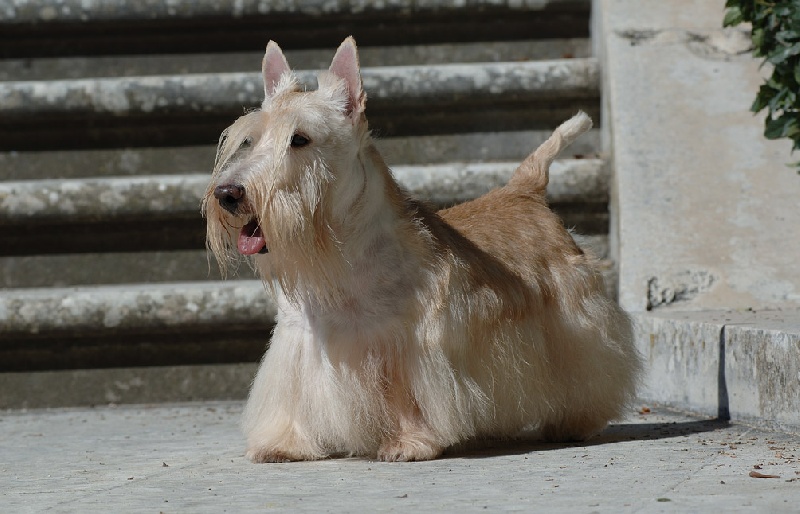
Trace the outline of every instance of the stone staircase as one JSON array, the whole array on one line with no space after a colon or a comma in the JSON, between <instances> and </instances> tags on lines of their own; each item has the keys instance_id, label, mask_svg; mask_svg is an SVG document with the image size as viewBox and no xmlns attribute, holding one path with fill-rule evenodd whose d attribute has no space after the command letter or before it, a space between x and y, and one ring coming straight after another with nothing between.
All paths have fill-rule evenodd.
<instances>
[{"instance_id":1,"label":"stone staircase","mask_svg":"<svg viewBox=\"0 0 800 514\"><path fill-rule=\"evenodd\" d=\"M241 397L265 348L274 310L259 281L246 269L224 282L206 253L199 200L208 180L219 132L243 112L261 101L260 60L269 38L279 42L302 80L313 88L315 70L326 68L338 43L351 33L359 43L370 123L397 178L416 195L443 206L473 198L505 182L519 162L562 121L582 108L599 124L599 70L588 40L589 0L464 1L438 0L253 2L179 0L164 2L118 0L113 4L76 0L17 0L0 16L0 392L0 407ZM575 227L602 258L608 257L608 176L599 154L599 130L583 136L551 170L550 202L569 226ZM607 281L614 295L615 275L611 261L606 260Z\"/></svg>"}]
</instances>

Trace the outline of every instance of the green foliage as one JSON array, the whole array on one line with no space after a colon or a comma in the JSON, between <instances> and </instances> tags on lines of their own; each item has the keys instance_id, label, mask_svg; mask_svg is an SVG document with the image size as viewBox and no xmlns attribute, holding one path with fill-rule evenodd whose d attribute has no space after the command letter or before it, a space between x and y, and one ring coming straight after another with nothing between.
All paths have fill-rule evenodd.
<instances>
[{"instance_id":1,"label":"green foliage","mask_svg":"<svg viewBox=\"0 0 800 514\"><path fill-rule=\"evenodd\" d=\"M800 0L727 0L725 17L722 24L726 27L738 25L743 22L751 22L752 29L753 54L773 66L772 76L761 86L751 107L752 112L758 112L766 108L768 112L765 122L764 136L769 139L788 138L793 141L793 151L800 148Z\"/></svg>"}]
</instances>

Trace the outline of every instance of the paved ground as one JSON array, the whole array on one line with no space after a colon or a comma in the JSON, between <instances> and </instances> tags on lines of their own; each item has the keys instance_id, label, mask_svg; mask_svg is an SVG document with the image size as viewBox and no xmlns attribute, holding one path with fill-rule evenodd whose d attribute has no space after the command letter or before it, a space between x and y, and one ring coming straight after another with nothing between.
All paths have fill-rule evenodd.
<instances>
[{"instance_id":1,"label":"paved ground","mask_svg":"<svg viewBox=\"0 0 800 514\"><path fill-rule=\"evenodd\" d=\"M654 408L649 413L633 413L625 422L611 427L589 445L504 444L451 455L437 461L420 463L383 463L357 459L253 466L243 458L243 441L238 429L241 402L82 409L13 411L0 414L0 512L110 512L223 512L278 511L363 512L386 511L468 512L475 511L622 512L797 512L800 504L800 437L690 417ZM780 478L751 478L751 470Z\"/></svg>"}]
</instances>

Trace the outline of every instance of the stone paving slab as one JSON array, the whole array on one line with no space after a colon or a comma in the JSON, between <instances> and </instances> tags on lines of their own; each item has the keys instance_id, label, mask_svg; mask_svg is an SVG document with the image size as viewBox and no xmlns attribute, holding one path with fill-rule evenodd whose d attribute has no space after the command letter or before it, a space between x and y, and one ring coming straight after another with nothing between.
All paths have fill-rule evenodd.
<instances>
[{"instance_id":1,"label":"stone paving slab","mask_svg":"<svg viewBox=\"0 0 800 514\"><path fill-rule=\"evenodd\" d=\"M244 442L238 428L241 402L60 410L5 411L0 417L0 512L83 512L115 510L119 512L245 512L281 511L306 512L473 512L477 511L620 512L795 512L800 498L800 439L786 434L686 416L654 407L634 413L587 444L496 443L487 447L450 453L440 460L420 463L384 463L363 459L344 459L302 463L253 465L243 458ZM780 478L754 478L752 471Z\"/></svg>"}]
</instances>

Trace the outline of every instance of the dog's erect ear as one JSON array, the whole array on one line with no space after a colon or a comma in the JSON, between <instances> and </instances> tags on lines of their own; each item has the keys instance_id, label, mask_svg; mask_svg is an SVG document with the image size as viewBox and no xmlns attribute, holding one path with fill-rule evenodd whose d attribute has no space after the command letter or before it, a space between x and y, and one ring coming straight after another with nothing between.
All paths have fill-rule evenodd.
<instances>
[{"instance_id":1,"label":"dog's erect ear","mask_svg":"<svg viewBox=\"0 0 800 514\"><path fill-rule=\"evenodd\" d=\"M288 63L280 47L273 41L269 41L262 63L262 72L266 98L271 98L274 94L277 86L282 76L286 73L291 71Z\"/></svg>"},{"instance_id":2,"label":"dog's erect ear","mask_svg":"<svg viewBox=\"0 0 800 514\"><path fill-rule=\"evenodd\" d=\"M350 36L344 40L338 49L333 59L329 70L331 73L344 80L347 87L348 94L347 105L347 112L350 117L356 117L365 110L366 96L363 89L358 56L355 40Z\"/></svg>"}]
</instances>

